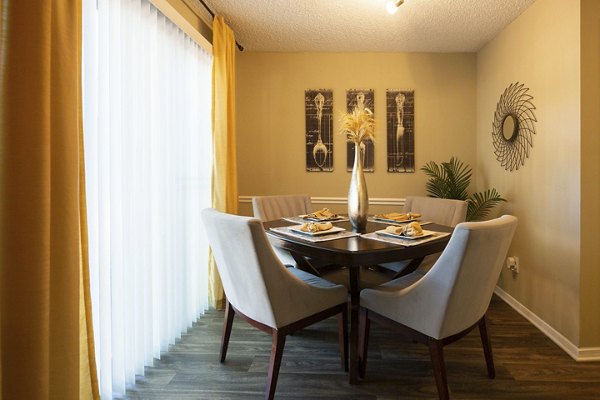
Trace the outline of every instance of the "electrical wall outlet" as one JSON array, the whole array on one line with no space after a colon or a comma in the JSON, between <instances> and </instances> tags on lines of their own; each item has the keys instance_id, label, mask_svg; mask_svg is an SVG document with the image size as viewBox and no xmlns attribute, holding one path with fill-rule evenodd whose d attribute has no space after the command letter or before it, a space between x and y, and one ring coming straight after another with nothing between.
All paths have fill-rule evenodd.
<instances>
[{"instance_id":1,"label":"electrical wall outlet","mask_svg":"<svg viewBox=\"0 0 600 400\"><path fill-rule=\"evenodd\" d=\"M508 269L515 273L519 273L519 258L515 256L511 256L507 258L506 263Z\"/></svg>"}]
</instances>

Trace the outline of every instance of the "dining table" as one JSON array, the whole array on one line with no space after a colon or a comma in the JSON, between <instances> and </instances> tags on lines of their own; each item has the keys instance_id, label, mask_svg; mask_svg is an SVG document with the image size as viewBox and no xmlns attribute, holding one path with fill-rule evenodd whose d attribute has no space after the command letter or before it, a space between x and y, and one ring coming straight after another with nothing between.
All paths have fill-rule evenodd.
<instances>
[{"instance_id":1,"label":"dining table","mask_svg":"<svg viewBox=\"0 0 600 400\"><path fill-rule=\"evenodd\" d=\"M304 258L314 259L331 264L336 264L346 267L348 274L350 305L349 382L353 384L358 382L358 365L360 289L360 272L362 267L371 267L390 262L406 260L411 260L407 267L400 272L405 275L414 271L427 255L442 252L450 239L453 228L428 222L423 228L435 233L430 236L421 240L408 242L389 240L383 235L379 236L375 232L380 232L390 225L370 217L363 232L353 232L350 222L345 217L339 222L333 222L334 227L340 232L335 236L331 236L322 240L316 240L311 236L299 234L296 230L289 229L298 226L300 220L282 219L262 222L272 245L288 251L301 263ZM345 231L347 236L342 235Z\"/></svg>"}]
</instances>

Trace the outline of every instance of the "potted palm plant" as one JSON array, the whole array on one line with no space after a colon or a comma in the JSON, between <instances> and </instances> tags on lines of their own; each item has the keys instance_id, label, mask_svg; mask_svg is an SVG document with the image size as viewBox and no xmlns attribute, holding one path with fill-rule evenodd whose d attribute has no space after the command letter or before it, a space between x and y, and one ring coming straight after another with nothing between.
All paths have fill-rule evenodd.
<instances>
[{"instance_id":1,"label":"potted palm plant","mask_svg":"<svg viewBox=\"0 0 600 400\"><path fill-rule=\"evenodd\" d=\"M420 168L429 178L426 184L426 189L430 197L453 199L466 201L468 205L466 220L471 221L483 220L496 205L507 200L503 199L494 187L485 191L474 193L469 196L468 189L470 184L472 173L472 169L456 158L452 156L449 162L443 162L438 165L435 161L430 161Z\"/></svg>"}]
</instances>

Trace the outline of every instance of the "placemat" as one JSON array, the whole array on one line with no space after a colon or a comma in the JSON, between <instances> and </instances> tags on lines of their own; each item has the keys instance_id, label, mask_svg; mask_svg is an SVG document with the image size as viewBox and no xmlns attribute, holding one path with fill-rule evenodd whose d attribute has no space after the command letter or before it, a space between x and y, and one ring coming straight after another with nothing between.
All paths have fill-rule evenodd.
<instances>
[{"instance_id":1,"label":"placemat","mask_svg":"<svg viewBox=\"0 0 600 400\"><path fill-rule=\"evenodd\" d=\"M410 222L395 221L397 222L388 221L377 219L374 217L368 217L368 221L385 224L397 226L405 225L409 223ZM425 225L430 224L433 222L427 221L415 221L418 222L421 226Z\"/></svg>"},{"instance_id":2,"label":"placemat","mask_svg":"<svg viewBox=\"0 0 600 400\"><path fill-rule=\"evenodd\" d=\"M307 220L298 216L294 217L284 217L281 219L298 224L301 224L311 222L315 222L317 221ZM319 221L322 222L330 222L334 223L341 222L349 221L349 218L345 217L342 217L342 218L329 221Z\"/></svg>"},{"instance_id":3,"label":"placemat","mask_svg":"<svg viewBox=\"0 0 600 400\"><path fill-rule=\"evenodd\" d=\"M278 227L276 228L270 228L270 231L266 231L268 232L273 231L284 235L302 239L307 241L314 242L319 242L339 239L351 237L360 235L358 233L352 232L347 230L336 233L318 236L314 236L306 235L292 231L287 227Z\"/></svg>"},{"instance_id":4,"label":"placemat","mask_svg":"<svg viewBox=\"0 0 600 400\"><path fill-rule=\"evenodd\" d=\"M361 235L362 239L363 238L382 241L401 245L406 247L419 245L424 243L448 236L451 233L443 232L436 232L432 235L422 239L414 239L414 240L398 238L387 236L379 235L374 232L365 234Z\"/></svg>"}]
</instances>

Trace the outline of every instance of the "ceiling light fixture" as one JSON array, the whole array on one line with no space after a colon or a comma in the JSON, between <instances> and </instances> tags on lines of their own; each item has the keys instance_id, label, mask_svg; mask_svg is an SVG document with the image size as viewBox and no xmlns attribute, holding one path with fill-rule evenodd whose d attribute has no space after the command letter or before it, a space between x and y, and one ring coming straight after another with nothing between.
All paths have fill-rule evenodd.
<instances>
[{"instance_id":1,"label":"ceiling light fixture","mask_svg":"<svg viewBox=\"0 0 600 400\"><path fill-rule=\"evenodd\" d=\"M387 2L386 6L386 10L392 15L396 13L400 5L404 4L404 0L391 0Z\"/></svg>"}]
</instances>

